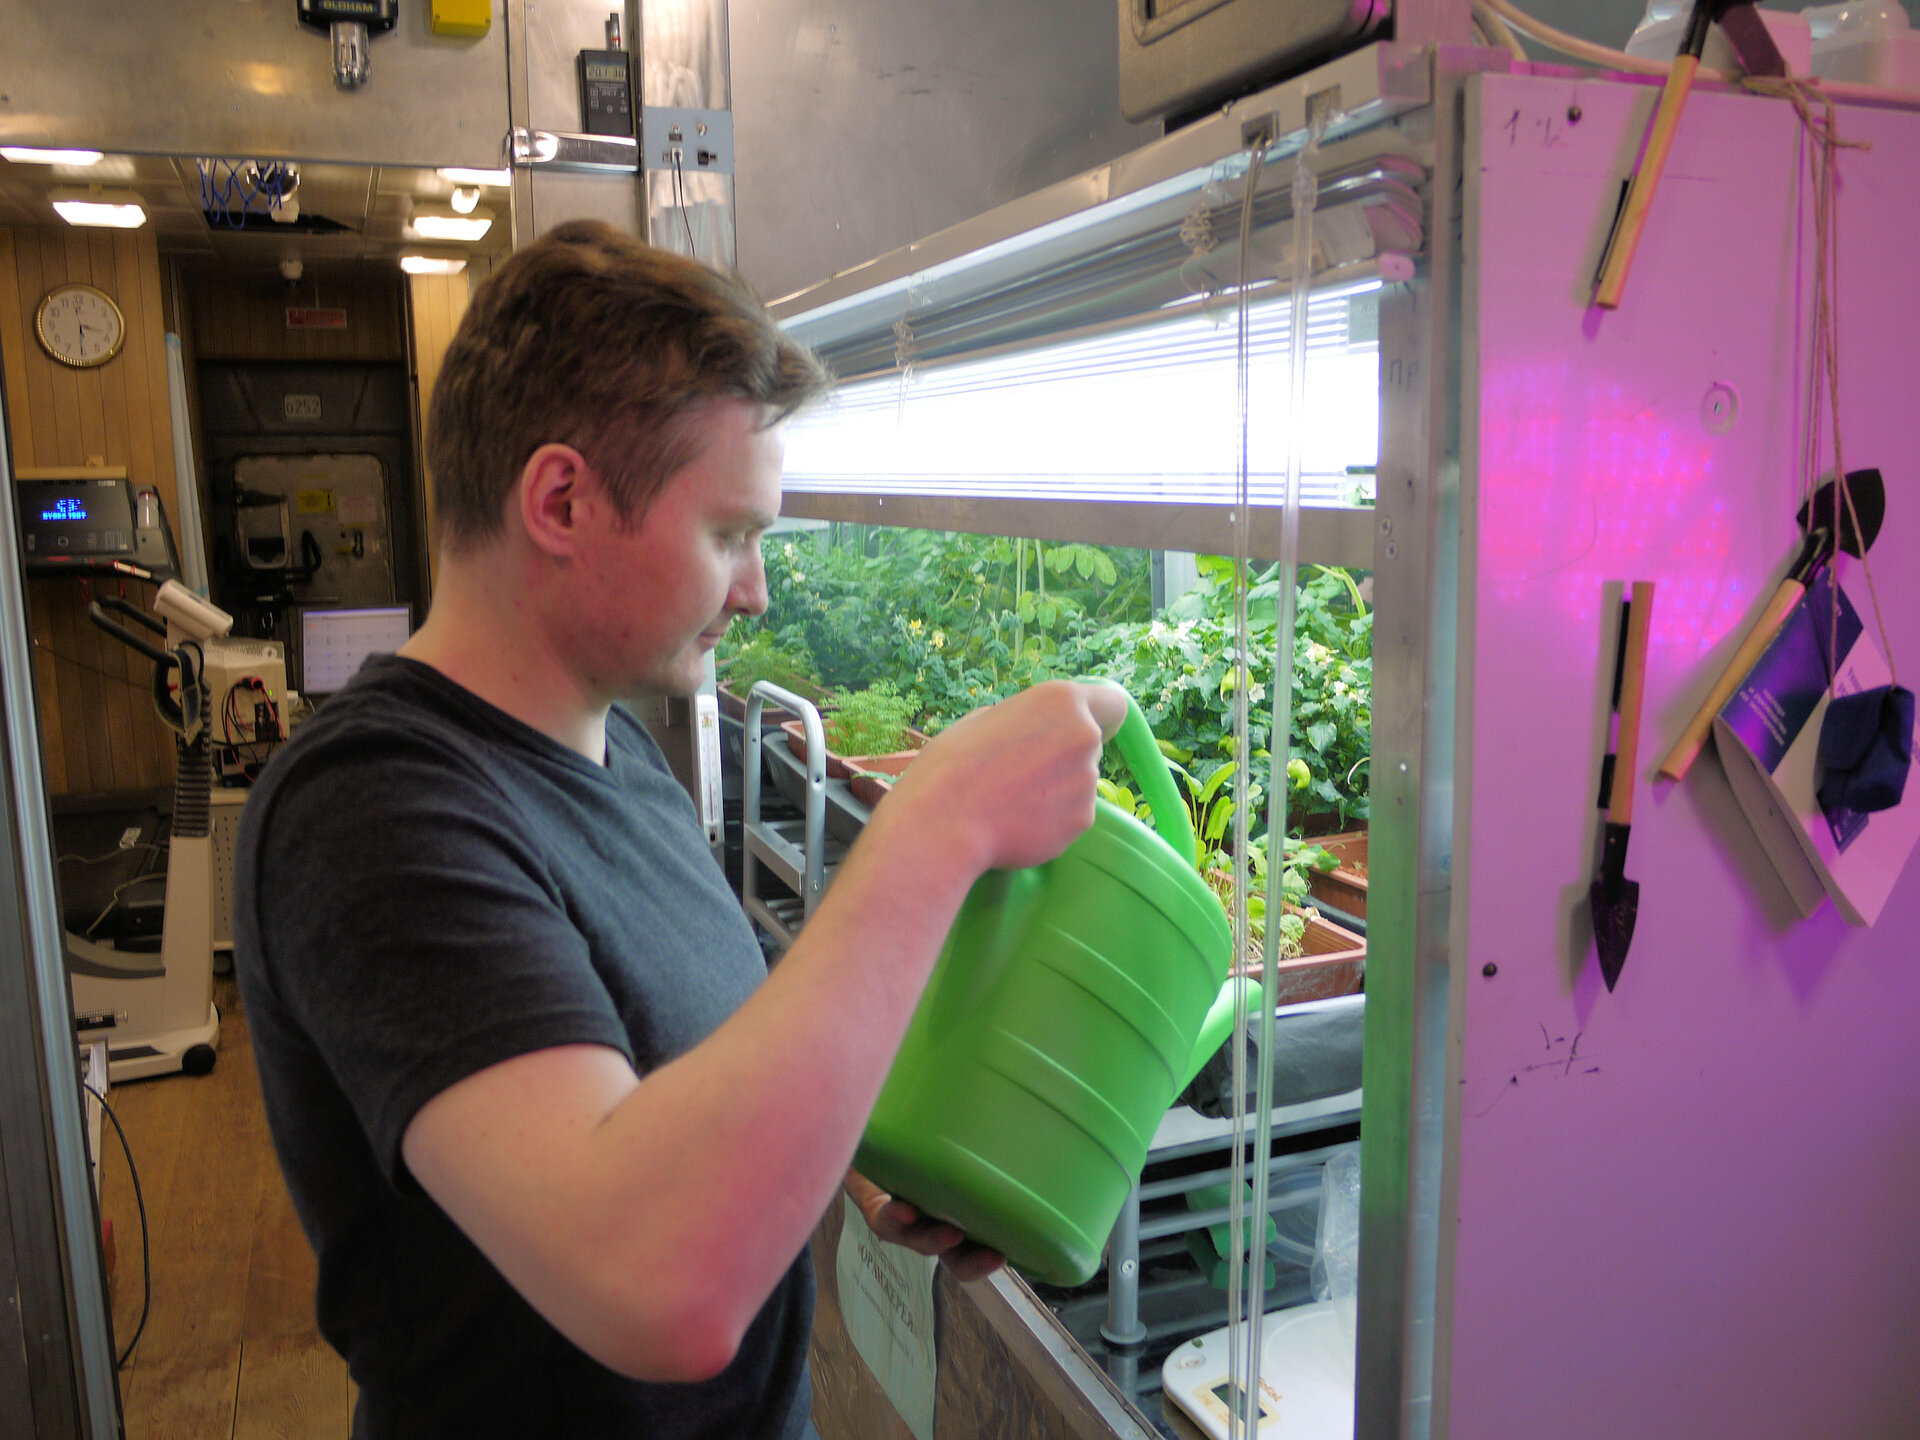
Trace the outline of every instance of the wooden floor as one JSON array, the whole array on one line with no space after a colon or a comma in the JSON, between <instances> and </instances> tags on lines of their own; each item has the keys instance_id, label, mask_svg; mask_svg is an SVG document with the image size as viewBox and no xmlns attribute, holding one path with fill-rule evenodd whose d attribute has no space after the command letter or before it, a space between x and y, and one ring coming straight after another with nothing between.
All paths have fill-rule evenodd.
<instances>
[{"instance_id":1,"label":"wooden floor","mask_svg":"<svg viewBox=\"0 0 1920 1440\"><path fill-rule=\"evenodd\" d=\"M318 1335L313 1314L315 1264L281 1178L268 1138L244 1015L232 980L216 979L215 998L222 1016L218 1062L208 1077L173 1076L115 1086L108 1098L126 1130L143 1187L151 1236L154 1296L146 1329L120 1377L127 1440L344 1440L350 1429L351 1388L344 1363ZM117 1259L112 1289L116 1347L124 1349L138 1322L142 1299L139 1219L125 1161L109 1126L103 1135L102 1214L112 1225Z\"/></svg>"}]
</instances>

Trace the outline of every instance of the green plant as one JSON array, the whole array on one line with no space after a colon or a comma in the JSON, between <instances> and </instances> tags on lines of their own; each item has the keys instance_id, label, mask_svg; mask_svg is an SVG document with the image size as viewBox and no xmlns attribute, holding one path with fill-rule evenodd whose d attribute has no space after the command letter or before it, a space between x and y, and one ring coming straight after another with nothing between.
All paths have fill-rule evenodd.
<instances>
[{"instance_id":1,"label":"green plant","mask_svg":"<svg viewBox=\"0 0 1920 1440\"><path fill-rule=\"evenodd\" d=\"M1180 764L1169 762L1180 787L1195 838L1194 863L1231 919L1234 888L1230 827L1237 803L1230 786L1237 765L1229 760L1200 781ZM1331 850L1290 835L1284 841L1280 896L1284 909L1280 923L1279 958L1299 956L1306 920L1298 911L1305 906L1309 894L1308 871L1332 871L1340 863ZM1268 837L1262 836L1249 840L1248 961L1263 959L1269 888ZM1130 788L1103 778L1097 783L1102 798L1149 824L1152 811ZM1248 801L1257 815L1263 788L1256 781L1248 787Z\"/></svg>"},{"instance_id":2,"label":"green plant","mask_svg":"<svg viewBox=\"0 0 1920 1440\"><path fill-rule=\"evenodd\" d=\"M834 692L835 711L825 719L826 740L831 750L840 755L879 755L906 749L907 731L920 706L916 696L902 695L890 681L880 680L865 689Z\"/></svg>"},{"instance_id":3,"label":"green plant","mask_svg":"<svg viewBox=\"0 0 1920 1440\"><path fill-rule=\"evenodd\" d=\"M823 692L815 672L813 659L804 642L792 640L783 642L770 632L760 631L738 645L721 665L721 677L733 692L744 697L753 684L764 680L812 699L819 699Z\"/></svg>"},{"instance_id":4,"label":"green plant","mask_svg":"<svg viewBox=\"0 0 1920 1440\"><path fill-rule=\"evenodd\" d=\"M1300 957L1305 933L1309 870L1329 871L1337 867L1337 858L1327 849L1296 837L1285 837L1279 896L1283 907L1279 923L1277 959ZM1270 871L1266 837L1249 844L1248 932L1246 958L1248 963L1263 961L1267 926ZM1233 908L1234 885L1231 857L1223 851L1217 854L1216 863L1204 873L1230 919Z\"/></svg>"}]
</instances>

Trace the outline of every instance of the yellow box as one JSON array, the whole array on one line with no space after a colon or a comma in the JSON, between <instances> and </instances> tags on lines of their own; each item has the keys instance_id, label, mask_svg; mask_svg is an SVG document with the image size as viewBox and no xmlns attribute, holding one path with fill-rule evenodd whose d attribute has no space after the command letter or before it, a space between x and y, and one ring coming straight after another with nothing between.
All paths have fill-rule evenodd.
<instances>
[{"instance_id":1,"label":"yellow box","mask_svg":"<svg viewBox=\"0 0 1920 1440\"><path fill-rule=\"evenodd\" d=\"M490 30L492 15L492 0L432 0L431 15L431 29L437 35L470 38L484 37Z\"/></svg>"}]
</instances>

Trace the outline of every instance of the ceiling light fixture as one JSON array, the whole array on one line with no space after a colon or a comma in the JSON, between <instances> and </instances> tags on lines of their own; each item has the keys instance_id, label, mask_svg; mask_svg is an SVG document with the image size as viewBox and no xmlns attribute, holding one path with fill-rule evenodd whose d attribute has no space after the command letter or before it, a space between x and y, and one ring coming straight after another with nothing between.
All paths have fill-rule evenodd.
<instances>
[{"instance_id":1,"label":"ceiling light fixture","mask_svg":"<svg viewBox=\"0 0 1920 1440\"><path fill-rule=\"evenodd\" d=\"M492 170L457 167L447 167L436 170L441 178L458 185L469 185L507 187L512 184L512 170L507 168Z\"/></svg>"},{"instance_id":2,"label":"ceiling light fixture","mask_svg":"<svg viewBox=\"0 0 1920 1440\"><path fill-rule=\"evenodd\" d=\"M400 267L409 275L455 275L465 269L467 262L463 259L447 259L417 255L403 255L399 261Z\"/></svg>"},{"instance_id":3,"label":"ceiling light fixture","mask_svg":"<svg viewBox=\"0 0 1920 1440\"><path fill-rule=\"evenodd\" d=\"M486 234L492 224L492 212L477 207L470 215L459 215L450 206L416 205L409 221L409 228L414 235L425 239L447 241L477 241Z\"/></svg>"},{"instance_id":4,"label":"ceiling light fixture","mask_svg":"<svg viewBox=\"0 0 1920 1440\"><path fill-rule=\"evenodd\" d=\"M450 202L453 209L462 214L471 214L479 204L480 192L478 186L457 186L451 193Z\"/></svg>"},{"instance_id":5,"label":"ceiling light fixture","mask_svg":"<svg viewBox=\"0 0 1920 1440\"><path fill-rule=\"evenodd\" d=\"M54 210L71 225L137 229L145 223L147 214L137 195L130 191L55 192L50 198Z\"/></svg>"},{"instance_id":6,"label":"ceiling light fixture","mask_svg":"<svg viewBox=\"0 0 1920 1440\"><path fill-rule=\"evenodd\" d=\"M90 166L104 159L102 152L82 149L46 149L22 147L0 147L0 156L13 163L24 163L73 166Z\"/></svg>"}]
</instances>

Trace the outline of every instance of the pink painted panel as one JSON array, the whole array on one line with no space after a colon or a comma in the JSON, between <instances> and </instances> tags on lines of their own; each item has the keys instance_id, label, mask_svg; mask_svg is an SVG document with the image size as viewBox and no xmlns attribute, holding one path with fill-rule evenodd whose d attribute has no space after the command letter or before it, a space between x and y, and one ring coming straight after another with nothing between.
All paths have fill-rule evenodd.
<instances>
[{"instance_id":1,"label":"pink painted panel","mask_svg":"<svg viewBox=\"0 0 1920 1440\"><path fill-rule=\"evenodd\" d=\"M1482 78L1469 132L1463 685L1471 686L1464 832L1455 838L1467 895L1456 993L1461 1031L1450 1358L1441 1380L1455 1438L1725 1436L1754 1440L1920 1433L1920 863L1910 863L1877 927L1850 931L1831 909L1798 921L1709 752L1682 784L1653 783L1653 770L1793 556L1804 421L1813 235L1796 118L1785 103L1697 90L1688 104L1619 311L1591 312L1585 302L1620 182L1656 100L1652 86L1511 75ZM1920 362L1920 113L1848 108L1842 132L1874 144L1841 160L1842 387L1847 466L1881 467L1890 495L1874 571L1903 679L1920 680ZM1641 882L1638 930L1618 990L1606 992L1593 959L1584 901L1598 853L1597 785L1620 581L1657 581L1628 876ZM1857 567L1846 582L1865 608Z\"/></svg>"}]
</instances>

